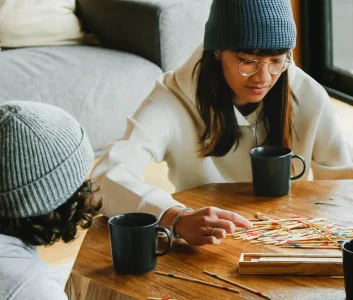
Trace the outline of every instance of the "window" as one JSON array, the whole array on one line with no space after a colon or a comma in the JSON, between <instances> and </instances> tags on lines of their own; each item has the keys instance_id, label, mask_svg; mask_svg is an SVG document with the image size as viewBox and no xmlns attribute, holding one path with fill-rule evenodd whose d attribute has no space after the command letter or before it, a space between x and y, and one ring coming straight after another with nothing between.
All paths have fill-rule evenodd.
<instances>
[{"instance_id":1,"label":"window","mask_svg":"<svg viewBox=\"0 0 353 300\"><path fill-rule=\"evenodd\" d=\"M303 69L327 89L330 95L342 100L353 105L353 0L301 0L301 18L303 58Z\"/></svg>"}]
</instances>

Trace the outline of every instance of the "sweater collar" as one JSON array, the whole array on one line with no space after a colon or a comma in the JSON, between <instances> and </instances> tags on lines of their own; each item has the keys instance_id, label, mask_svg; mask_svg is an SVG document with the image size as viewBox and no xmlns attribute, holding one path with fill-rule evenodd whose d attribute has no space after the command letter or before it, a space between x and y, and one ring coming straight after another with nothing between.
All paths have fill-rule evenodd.
<instances>
[{"instance_id":1,"label":"sweater collar","mask_svg":"<svg viewBox=\"0 0 353 300\"><path fill-rule=\"evenodd\" d=\"M261 101L256 109L256 110L247 116L245 117L234 105L234 112L239 126L248 126L252 127L255 126L261 114L262 108L263 108L263 104Z\"/></svg>"}]
</instances>

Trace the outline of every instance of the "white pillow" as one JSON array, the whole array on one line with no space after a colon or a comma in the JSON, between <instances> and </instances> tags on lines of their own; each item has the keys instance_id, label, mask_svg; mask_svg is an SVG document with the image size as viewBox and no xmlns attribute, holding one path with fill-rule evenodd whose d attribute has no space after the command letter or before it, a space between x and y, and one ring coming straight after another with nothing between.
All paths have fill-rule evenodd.
<instances>
[{"instance_id":1,"label":"white pillow","mask_svg":"<svg viewBox=\"0 0 353 300\"><path fill-rule=\"evenodd\" d=\"M0 47L19 47L34 46L79 44L83 41L84 35L81 29L80 22L74 13L76 5L75 0L0 0Z\"/></svg>"}]
</instances>

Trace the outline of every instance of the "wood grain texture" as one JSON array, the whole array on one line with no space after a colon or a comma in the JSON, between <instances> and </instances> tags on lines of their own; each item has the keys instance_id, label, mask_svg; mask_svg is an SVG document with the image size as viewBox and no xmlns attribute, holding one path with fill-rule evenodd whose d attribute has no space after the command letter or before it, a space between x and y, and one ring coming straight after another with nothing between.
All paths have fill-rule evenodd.
<instances>
[{"instance_id":1,"label":"wood grain texture","mask_svg":"<svg viewBox=\"0 0 353 300\"><path fill-rule=\"evenodd\" d=\"M210 278L202 270L207 270L221 276L266 293L274 299L290 300L295 299L307 300L324 299L345 299L343 280L333 280L328 276L306 276L238 275L238 262L241 253L249 252L256 253L283 253L340 254L340 250L330 249L284 249L272 245L254 244L243 241L237 241L229 238L222 241L221 245L209 245L201 247L192 246L181 240L174 243L171 251L166 256L158 258L157 271L168 272L183 276L193 276L199 279L221 284L219 280ZM261 299L256 295L241 289L239 295L212 287L199 285L194 283L161 276L151 272L142 275L128 276L116 275L113 270L108 229L106 219L103 217L96 220L94 227L89 230L82 245L66 288L69 298L74 300L111 299L127 300L136 299L145 299L149 296L175 298L179 300L194 299ZM294 213L299 215L315 217L326 217L330 221L342 226L353 226L353 181L328 181L294 182L290 195L279 198L268 198L254 197L251 183L225 184L211 184L174 194L174 198L194 209L206 206L215 206L234 211L250 219L259 211L270 216L286 217L286 213ZM160 246L165 246L163 239Z\"/></svg>"}]
</instances>

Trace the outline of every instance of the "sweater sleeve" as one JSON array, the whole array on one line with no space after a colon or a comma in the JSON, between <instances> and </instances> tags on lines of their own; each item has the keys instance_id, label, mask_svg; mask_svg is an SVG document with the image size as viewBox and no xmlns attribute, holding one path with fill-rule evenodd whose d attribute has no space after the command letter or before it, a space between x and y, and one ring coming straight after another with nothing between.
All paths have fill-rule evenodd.
<instances>
[{"instance_id":1,"label":"sweater sleeve","mask_svg":"<svg viewBox=\"0 0 353 300\"><path fill-rule=\"evenodd\" d=\"M172 136L172 131L165 113L153 102L145 100L133 116L127 118L127 129L123 138L114 144L108 146L104 155L93 170L91 176L92 180L100 185L100 192L104 198L103 213L109 217L120 213L133 212L143 212L152 214L160 217L165 211L174 206L179 206L183 207L183 205L173 199L171 195L162 189L149 185L144 182L144 172L153 157L156 162L161 162L167 154L169 142Z\"/></svg>"},{"instance_id":2,"label":"sweater sleeve","mask_svg":"<svg viewBox=\"0 0 353 300\"><path fill-rule=\"evenodd\" d=\"M322 111L317 127L313 151L312 164L311 166L313 171L314 179L319 180L346 179L353 179L353 150L351 146L345 142L337 119L336 112L329 98Z\"/></svg>"},{"instance_id":3,"label":"sweater sleeve","mask_svg":"<svg viewBox=\"0 0 353 300\"><path fill-rule=\"evenodd\" d=\"M64 291L62 279L58 273L52 272L46 272L39 275L29 280L22 285L18 293L12 299L17 300L68 300L67 296Z\"/></svg>"}]
</instances>

